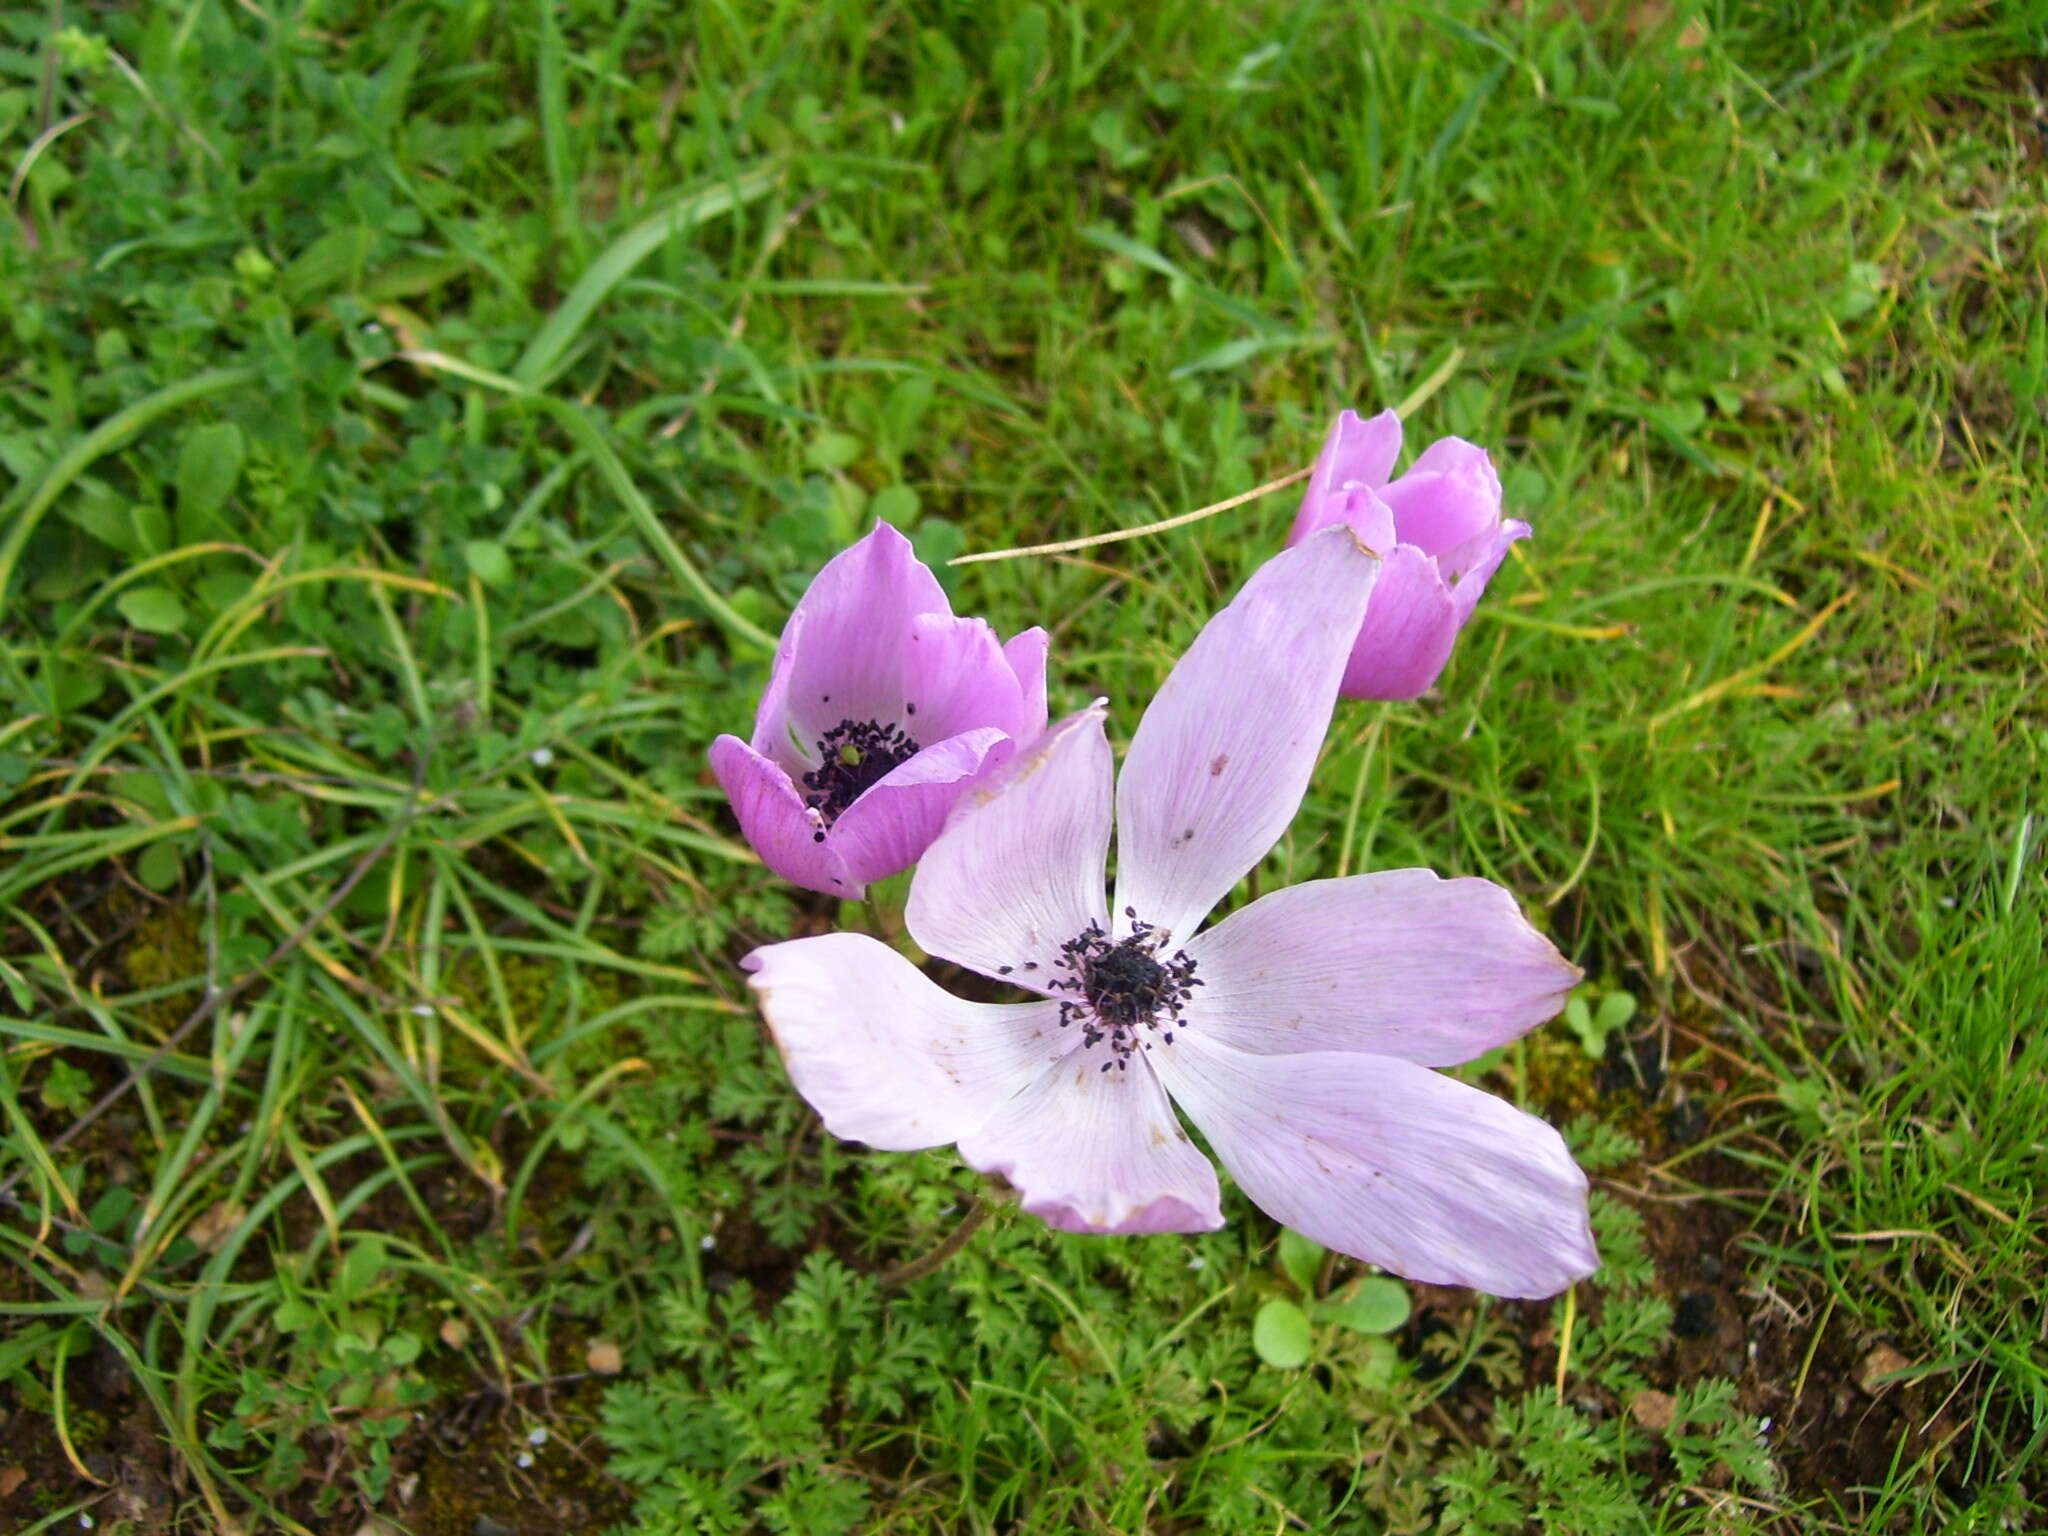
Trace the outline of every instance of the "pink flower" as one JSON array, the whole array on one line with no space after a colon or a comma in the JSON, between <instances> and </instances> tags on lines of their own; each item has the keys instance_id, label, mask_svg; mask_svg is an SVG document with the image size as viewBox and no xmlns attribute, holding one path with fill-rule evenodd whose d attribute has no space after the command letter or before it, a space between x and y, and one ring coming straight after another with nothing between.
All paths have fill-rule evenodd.
<instances>
[{"instance_id":1,"label":"pink flower","mask_svg":"<svg viewBox=\"0 0 2048 1536\"><path fill-rule=\"evenodd\" d=\"M1454 644L1511 544L1531 533L1527 523L1501 519L1501 487L1486 452L1458 438L1442 438L1427 448L1404 475L1389 481L1403 439L1399 417L1389 410L1367 422L1348 409L1337 417L1316 464L1287 543L1295 546L1320 529L1343 522L1384 564L1338 692L1346 698L1393 700L1416 699L1433 684L1449 660Z\"/></svg>"},{"instance_id":2,"label":"pink flower","mask_svg":"<svg viewBox=\"0 0 2048 1536\"><path fill-rule=\"evenodd\" d=\"M960 793L1045 729L1046 633L1035 626L1002 645L984 619L954 617L946 595L902 534L880 521L872 532L823 567L784 627L750 744L724 734L714 743L709 759L751 846L776 874L810 889L857 899L869 883L911 866L939 832Z\"/></svg>"},{"instance_id":3,"label":"pink flower","mask_svg":"<svg viewBox=\"0 0 2048 1536\"><path fill-rule=\"evenodd\" d=\"M1557 1012L1578 974L1491 883L1405 869L1273 891L1200 932L1201 920L1269 850L1293 818L1315 763L1377 566L1349 535L1330 531L1272 559L1193 642L1142 719L1116 783L1100 706L1064 719L970 794L919 863L905 917L927 952L1039 994L1034 1002L1000 1005L961 1000L876 939L844 933L763 946L743 961L794 1082L834 1134L893 1151L955 1143L971 1166L1007 1177L1027 1209L1063 1231L1106 1233L1202 1232L1222 1225L1217 1175L1176 1118L1175 1101L1256 1205L1324 1245L1423 1281L1464 1284L1511 1296L1549 1295L1595 1268L1583 1176L1550 1126L1438 1071L1512 1039ZM1113 799L1118 851L1115 896L1103 899Z\"/></svg>"}]
</instances>

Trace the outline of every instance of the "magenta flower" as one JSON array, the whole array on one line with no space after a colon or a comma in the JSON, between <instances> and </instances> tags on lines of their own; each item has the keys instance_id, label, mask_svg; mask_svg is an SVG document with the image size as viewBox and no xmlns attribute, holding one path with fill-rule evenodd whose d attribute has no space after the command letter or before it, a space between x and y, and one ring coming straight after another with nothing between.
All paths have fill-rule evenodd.
<instances>
[{"instance_id":1,"label":"magenta flower","mask_svg":"<svg viewBox=\"0 0 2048 1536\"><path fill-rule=\"evenodd\" d=\"M1034 1002L1000 1005L958 999L879 941L847 932L763 946L743 961L796 1086L836 1135L894 1151L956 1143L971 1166L1007 1177L1027 1209L1063 1231L1105 1233L1202 1232L1222 1225L1217 1175L1176 1118L1176 1101L1251 1199L1275 1218L1327 1246L1417 1279L1519 1296L1549 1295L1595 1268L1583 1177L1553 1129L1500 1100L1429 1069L1467 1060L1554 1015L1578 975L1496 885L1413 869L1313 882L1267 894L1204 931L1199 922L1269 850L1293 818L1317 757L1376 566L1351 536L1330 531L1272 559L1198 636L1143 717L1114 788L1118 866L1113 901L1103 899L1114 774L1100 706L1064 719L970 794L918 865L905 916L925 951L1040 994Z\"/></svg>"},{"instance_id":2,"label":"magenta flower","mask_svg":"<svg viewBox=\"0 0 2048 1536\"><path fill-rule=\"evenodd\" d=\"M777 875L814 890L857 899L871 882L910 867L939 832L960 793L1044 730L1047 634L1034 626L1002 645L984 619L954 617L944 591L899 531L880 521L870 534L825 564L784 627L749 745L728 734L715 741L709 759L752 848Z\"/></svg>"},{"instance_id":3,"label":"magenta flower","mask_svg":"<svg viewBox=\"0 0 2048 1536\"><path fill-rule=\"evenodd\" d=\"M1449 660L1454 644L1511 544L1531 533L1527 523L1501 519L1502 489L1486 452L1458 438L1442 438L1427 448L1404 475L1389 481L1403 439L1400 419L1389 410L1367 422L1348 409L1339 415L1314 466L1309 486L1287 542L1292 547L1320 529L1343 522L1384 562L1339 690L1347 698L1391 700L1416 699L1433 684Z\"/></svg>"}]
</instances>

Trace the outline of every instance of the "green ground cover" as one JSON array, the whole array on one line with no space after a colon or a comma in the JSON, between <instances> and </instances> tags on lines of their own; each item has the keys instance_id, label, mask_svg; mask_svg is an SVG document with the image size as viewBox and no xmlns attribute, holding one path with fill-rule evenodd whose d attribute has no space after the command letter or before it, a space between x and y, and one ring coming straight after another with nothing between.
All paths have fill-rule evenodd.
<instances>
[{"instance_id":1,"label":"green ground cover","mask_svg":"<svg viewBox=\"0 0 2048 1536\"><path fill-rule=\"evenodd\" d=\"M418 1531L2008 1531L2048 1525L2044 772L2042 449L2048 429L2044 16L2031 5L723 4L191 1L0 11L0 457L12 486L0 501L0 1529ZM1411 440L1456 431L1495 449L1513 511L1532 522L1436 692L1412 705L1341 708L1307 806L1260 882L1414 864L1496 878L1589 974L1583 1008L1479 1068L1486 1084L1563 1124L1593 1174L1605 1269L1558 1303L1504 1303L1420 1285L1381 1317L1342 1312L1358 1267L1293 1247L1235 1195L1226 1231L1192 1238L1067 1238L1005 1211L934 1275L884 1282L946 1235L979 1183L951 1154L871 1155L829 1139L790 1089L732 965L752 943L869 918L783 887L752 861L703 766L711 737L750 722L770 636L821 561L881 515L931 558L1128 527L1202 505L1305 465L1334 409L1407 403ZM962 610L1054 630L1054 713L1106 693L1119 740L1186 640L1278 543L1295 505L1286 492L1166 535L948 572ZM1304 1366L1262 1360L1253 1319L1274 1298L1319 1306Z\"/></svg>"}]
</instances>

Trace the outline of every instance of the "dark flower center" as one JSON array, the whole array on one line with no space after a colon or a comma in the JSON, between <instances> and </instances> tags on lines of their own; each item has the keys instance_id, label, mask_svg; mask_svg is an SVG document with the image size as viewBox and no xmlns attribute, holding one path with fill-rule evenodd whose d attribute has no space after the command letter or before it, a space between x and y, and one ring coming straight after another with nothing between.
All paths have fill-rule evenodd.
<instances>
[{"instance_id":1,"label":"dark flower center","mask_svg":"<svg viewBox=\"0 0 2048 1536\"><path fill-rule=\"evenodd\" d=\"M1172 1044L1175 1030L1189 1027L1183 1011L1194 987L1204 984L1195 974L1195 962L1178 949L1164 962L1159 957L1160 941L1151 925L1137 919L1134 909L1124 909L1132 933L1116 941L1096 922L1062 946L1057 967L1069 973L1046 984L1051 989L1077 993L1080 1000L1060 1002L1061 1027L1078 1022L1082 1028L1084 1050L1106 1041L1109 1053L1099 1070L1125 1069L1132 1052L1153 1048L1149 1033L1157 1033L1164 1044Z\"/></svg>"},{"instance_id":2,"label":"dark flower center","mask_svg":"<svg viewBox=\"0 0 2048 1536\"><path fill-rule=\"evenodd\" d=\"M866 791L922 748L898 726L844 719L821 737L816 744L821 766L802 775L803 784L812 792L804 796L805 804L821 816L823 824L813 837L822 842L827 828Z\"/></svg>"}]
</instances>

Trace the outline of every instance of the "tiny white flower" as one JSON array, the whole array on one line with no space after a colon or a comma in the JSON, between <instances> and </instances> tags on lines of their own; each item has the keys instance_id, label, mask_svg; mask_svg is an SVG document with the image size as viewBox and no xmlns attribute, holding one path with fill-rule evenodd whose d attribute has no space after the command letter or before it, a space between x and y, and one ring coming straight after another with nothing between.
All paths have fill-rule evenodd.
<instances>
[{"instance_id":1,"label":"tiny white flower","mask_svg":"<svg viewBox=\"0 0 2048 1536\"><path fill-rule=\"evenodd\" d=\"M522 1469L533 1467L535 1457L529 1452L521 1452L515 1459L517 1466Z\"/></svg>"},{"instance_id":2,"label":"tiny white flower","mask_svg":"<svg viewBox=\"0 0 2048 1536\"><path fill-rule=\"evenodd\" d=\"M530 1430L527 1436L528 1443L537 1447L546 1444L549 1438L549 1432L545 1427L537 1426Z\"/></svg>"},{"instance_id":3,"label":"tiny white flower","mask_svg":"<svg viewBox=\"0 0 2048 1536\"><path fill-rule=\"evenodd\" d=\"M550 748L544 746L535 749L529 754L529 759L533 766L540 768L545 768L551 765L554 760L554 754Z\"/></svg>"}]
</instances>

